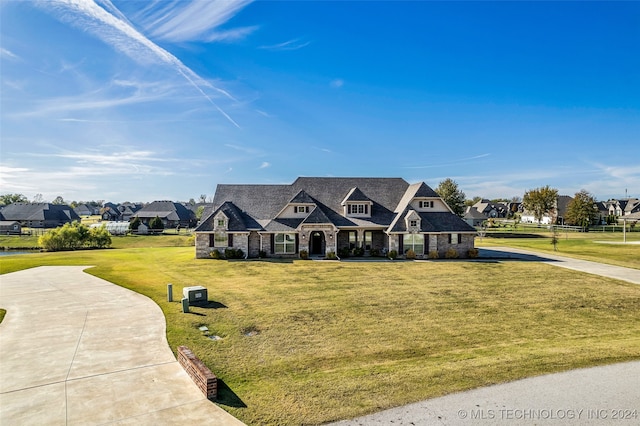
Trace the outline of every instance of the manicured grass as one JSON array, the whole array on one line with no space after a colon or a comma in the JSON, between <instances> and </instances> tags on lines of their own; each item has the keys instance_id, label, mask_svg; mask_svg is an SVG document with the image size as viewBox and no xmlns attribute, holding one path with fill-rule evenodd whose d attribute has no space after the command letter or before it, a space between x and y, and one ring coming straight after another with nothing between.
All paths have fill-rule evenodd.
<instances>
[{"instance_id":1,"label":"manicured grass","mask_svg":"<svg viewBox=\"0 0 640 426\"><path fill-rule=\"evenodd\" d=\"M0 270L4 273L32 266L55 264L97 265L88 272L151 297L161 307L167 319L167 333L170 346L187 345L224 381L221 392L222 406L248 424L312 424L353 417L394 406L462 390L550 372L640 358L640 286L536 263L427 262L395 262L231 261L195 260L192 248L156 248L34 254L0 259ZM182 313L179 301L183 286L206 285L211 303L208 308L191 307L191 314ZM175 302L166 302L166 283L173 283ZM213 341L197 328L204 325L222 340Z\"/></svg>"},{"instance_id":2,"label":"manicured grass","mask_svg":"<svg viewBox=\"0 0 640 426\"><path fill-rule=\"evenodd\" d=\"M633 268L640 269L640 232L627 233L627 244L623 244L623 237L621 232L613 233L592 232L584 233L559 233L556 252L551 242L551 234L547 232L542 232L533 237L523 235L520 239L517 235L510 235L506 237L500 233L489 233L483 238L476 238L476 247L508 246L552 253L560 255Z\"/></svg>"},{"instance_id":3,"label":"manicured grass","mask_svg":"<svg viewBox=\"0 0 640 426\"><path fill-rule=\"evenodd\" d=\"M175 234L175 230L167 230L167 234L155 235L140 235L112 236L112 248L146 248L169 247L188 247L194 245L194 237L185 233L183 234ZM38 248L38 236L0 236L0 248L4 247L11 248Z\"/></svg>"}]
</instances>

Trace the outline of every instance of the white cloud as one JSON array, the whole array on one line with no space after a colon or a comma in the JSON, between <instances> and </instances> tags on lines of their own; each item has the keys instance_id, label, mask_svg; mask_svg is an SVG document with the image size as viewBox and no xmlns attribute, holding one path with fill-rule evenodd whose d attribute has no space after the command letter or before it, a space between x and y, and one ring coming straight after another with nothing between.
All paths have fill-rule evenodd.
<instances>
[{"instance_id":1,"label":"white cloud","mask_svg":"<svg viewBox=\"0 0 640 426\"><path fill-rule=\"evenodd\" d=\"M303 48L307 46L312 42L308 41L302 41L298 38L290 40L284 42L272 45L266 45L258 47L261 49L277 51L288 51L297 50Z\"/></svg>"},{"instance_id":2,"label":"white cloud","mask_svg":"<svg viewBox=\"0 0 640 426\"><path fill-rule=\"evenodd\" d=\"M335 79L330 82L330 86L334 88L341 88L344 84L344 80L340 79Z\"/></svg>"},{"instance_id":3,"label":"white cloud","mask_svg":"<svg viewBox=\"0 0 640 426\"><path fill-rule=\"evenodd\" d=\"M194 40L210 41L231 40L242 38L256 30L258 26L245 27L228 30L218 31L217 28L224 24L236 15L241 10L252 2L251 0L230 1L226 0L197 0L189 2L184 1L178 2L156 1L148 5L143 12L137 15L137 21L152 37L173 42L178 42Z\"/></svg>"},{"instance_id":4,"label":"white cloud","mask_svg":"<svg viewBox=\"0 0 640 426\"><path fill-rule=\"evenodd\" d=\"M0 57L4 58L2 59L18 60L21 58L9 50L5 48L0 47Z\"/></svg>"},{"instance_id":5,"label":"white cloud","mask_svg":"<svg viewBox=\"0 0 640 426\"><path fill-rule=\"evenodd\" d=\"M259 168L260 169L262 169L270 167L272 165L268 162L262 162L262 163Z\"/></svg>"},{"instance_id":6,"label":"white cloud","mask_svg":"<svg viewBox=\"0 0 640 426\"><path fill-rule=\"evenodd\" d=\"M214 86L194 72L171 53L159 46L133 27L128 21L124 20L122 13L116 13L117 9L109 1L102 1L106 8L100 7L95 1L61 0L50 0L36 3L45 10L50 12L61 21L77 27L94 35L118 51L128 56L137 62L147 65L160 64L171 67L190 83L211 105L236 127L240 127L212 98L205 90L213 90L229 97L227 92Z\"/></svg>"}]
</instances>

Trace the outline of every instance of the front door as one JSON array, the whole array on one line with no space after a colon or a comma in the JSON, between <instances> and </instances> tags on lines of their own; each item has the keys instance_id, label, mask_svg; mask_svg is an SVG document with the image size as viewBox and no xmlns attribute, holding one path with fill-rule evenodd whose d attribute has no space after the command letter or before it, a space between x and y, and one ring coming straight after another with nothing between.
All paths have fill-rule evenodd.
<instances>
[{"instance_id":1,"label":"front door","mask_svg":"<svg viewBox=\"0 0 640 426\"><path fill-rule=\"evenodd\" d=\"M311 255L324 255L324 232L315 231L311 233L311 247L310 249Z\"/></svg>"}]
</instances>

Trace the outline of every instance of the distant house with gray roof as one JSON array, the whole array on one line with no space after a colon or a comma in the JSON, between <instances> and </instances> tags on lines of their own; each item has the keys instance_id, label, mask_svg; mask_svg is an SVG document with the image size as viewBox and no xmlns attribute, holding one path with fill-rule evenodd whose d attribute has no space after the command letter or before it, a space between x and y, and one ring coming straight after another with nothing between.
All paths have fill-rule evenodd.
<instances>
[{"instance_id":1,"label":"distant house with gray roof","mask_svg":"<svg viewBox=\"0 0 640 426\"><path fill-rule=\"evenodd\" d=\"M148 226L150 221L156 217L161 219L165 228L174 228L178 226L189 228L194 227L196 223L195 213L182 204L170 201L154 201L136 212L131 217L132 219L138 217L142 223Z\"/></svg>"},{"instance_id":2,"label":"distant house with gray roof","mask_svg":"<svg viewBox=\"0 0 640 426\"><path fill-rule=\"evenodd\" d=\"M80 217L76 213L70 206L61 204L43 203L14 203L3 207L0 212L3 221L18 221L23 226L34 228L54 228L75 221L79 221Z\"/></svg>"},{"instance_id":3,"label":"distant house with gray roof","mask_svg":"<svg viewBox=\"0 0 640 426\"><path fill-rule=\"evenodd\" d=\"M435 191L424 183L409 184L402 178L336 178L300 177L289 185L264 185L222 184L217 186L211 209L204 214L201 223L196 229L196 258L207 258L213 250L223 251L227 248L241 249L249 258L263 255L281 257L297 257L303 250L314 256L326 256L329 252L338 253L356 249L365 255L395 250L401 255L412 249L420 257L425 257L431 252L437 252L441 258L452 247L462 257L467 257L469 249L473 249L476 230L455 214Z\"/></svg>"}]
</instances>

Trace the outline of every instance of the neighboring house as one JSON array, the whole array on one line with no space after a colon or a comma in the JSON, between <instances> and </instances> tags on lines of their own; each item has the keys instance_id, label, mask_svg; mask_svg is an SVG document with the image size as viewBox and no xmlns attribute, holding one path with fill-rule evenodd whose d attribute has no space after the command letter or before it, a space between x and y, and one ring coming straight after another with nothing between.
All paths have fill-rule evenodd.
<instances>
[{"instance_id":1,"label":"neighboring house","mask_svg":"<svg viewBox=\"0 0 640 426\"><path fill-rule=\"evenodd\" d=\"M73 211L75 211L78 216L91 216L96 214L100 214L100 209L86 205L87 204L79 204L75 207L74 207Z\"/></svg>"},{"instance_id":2,"label":"neighboring house","mask_svg":"<svg viewBox=\"0 0 640 426\"><path fill-rule=\"evenodd\" d=\"M2 208L1 212L2 216L5 221L18 221L23 226L34 228L52 228L60 226L73 221L79 221L80 218L71 207L67 205L46 203L14 203Z\"/></svg>"},{"instance_id":3,"label":"neighboring house","mask_svg":"<svg viewBox=\"0 0 640 426\"><path fill-rule=\"evenodd\" d=\"M107 221L129 221L134 215L138 211L142 208L141 206L136 204L130 203L116 204L108 202L109 203L105 203L100 213L102 220Z\"/></svg>"},{"instance_id":4,"label":"neighboring house","mask_svg":"<svg viewBox=\"0 0 640 426\"><path fill-rule=\"evenodd\" d=\"M144 224L148 226L150 221L156 217L161 219L165 228L174 228L178 226L189 228L196 226L195 213L182 204L169 201L155 201L134 213L132 218L138 217Z\"/></svg>"},{"instance_id":5,"label":"neighboring house","mask_svg":"<svg viewBox=\"0 0 640 426\"><path fill-rule=\"evenodd\" d=\"M482 226L487 219L487 217L472 206L468 206L463 217L466 223L472 226L477 227Z\"/></svg>"},{"instance_id":6,"label":"neighboring house","mask_svg":"<svg viewBox=\"0 0 640 426\"><path fill-rule=\"evenodd\" d=\"M196 229L196 258L207 258L213 250L223 251L227 248L239 248L249 257L267 256L296 257L304 250L311 255L322 256L357 248L366 254L396 251L401 255L412 248L419 257L425 257L431 252L437 252L441 258L452 247L462 257L467 257L469 250L473 248L476 231L453 212L436 192L424 183L410 184L400 178L325 178L301 177L289 185L217 185L212 210L205 213L200 224Z\"/></svg>"},{"instance_id":7,"label":"neighboring house","mask_svg":"<svg viewBox=\"0 0 640 426\"><path fill-rule=\"evenodd\" d=\"M22 231L20 221L10 221L0 220L0 235L20 235ZM1 220L1 215L0 218Z\"/></svg>"},{"instance_id":8,"label":"neighboring house","mask_svg":"<svg viewBox=\"0 0 640 426\"><path fill-rule=\"evenodd\" d=\"M556 224L563 225L569 203L573 200L571 196L561 195L557 197L554 209L546 215L545 213L540 221L540 224ZM538 223L538 222L533 213L523 209L522 209L520 222L525 223Z\"/></svg>"},{"instance_id":9,"label":"neighboring house","mask_svg":"<svg viewBox=\"0 0 640 426\"><path fill-rule=\"evenodd\" d=\"M596 204L595 205L598 211L598 217L595 224L603 225L607 224L607 220L609 216L609 212L608 207L606 202L596 202Z\"/></svg>"},{"instance_id":10,"label":"neighboring house","mask_svg":"<svg viewBox=\"0 0 640 426\"><path fill-rule=\"evenodd\" d=\"M606 202L609 211L609 215L619 217L627 215L638 212L640 212L640 199L634 198L627 198L625 199L611 199Z\"/></svg>"},{"instance_id":11,"label":"neighboring house","mask_svg":"<svg viewBox=\"0 0 640 426\"><path fill-rule=\"evenodd\" d=\"M481 226L484 221L491 218L504 218L508 216L509 210L508 206L502 203L494 203L487 199L482 199L473 205L468 207L467 208L463 217L466 222L473 226Z\"/></svg>"}]
</instances>

